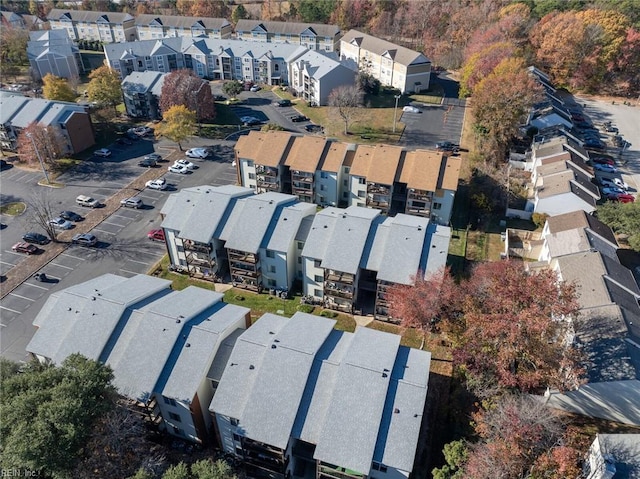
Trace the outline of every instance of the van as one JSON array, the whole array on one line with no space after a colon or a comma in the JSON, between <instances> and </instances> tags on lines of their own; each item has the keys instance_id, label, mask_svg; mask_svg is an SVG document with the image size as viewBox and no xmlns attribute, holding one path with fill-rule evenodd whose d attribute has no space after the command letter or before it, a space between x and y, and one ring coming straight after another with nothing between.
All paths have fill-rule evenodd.
<instances>
[{"instance_id":1,"label":"van","mask_svg":"<svg viewBox=\"0 0 640 479\"><path fill-rule=\"evenodd\" d=\"M98 200L96 200L93 198L89 196L83 195L79 195L76 199L76 203L81 206L85 207L96 208L99 204Z\"/></svg>"}]
</instances>

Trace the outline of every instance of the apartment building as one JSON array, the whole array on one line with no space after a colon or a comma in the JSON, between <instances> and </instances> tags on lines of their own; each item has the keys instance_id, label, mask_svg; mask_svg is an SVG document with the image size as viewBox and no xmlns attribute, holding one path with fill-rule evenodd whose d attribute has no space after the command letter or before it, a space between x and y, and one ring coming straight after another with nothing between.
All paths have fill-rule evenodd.
<instances>
[{"instance_id":1,"label":"apartment building","mask_svg":"<svg viewBox=\"0 0 640 479\"><path fill-rule=\"evenodd\" d=\"M48 128L56 128L64 140L67 155L81 152L95 144L94 132L90 117L84 106L74 103L29 98L19 94L1 92L0 97L0 140L3 149L14 151L17 147L17 138L20 132L32 123L36 123Z\"/></svg>"},{"instance_id":2,"label":"apartment building","mask_svg":"<svg viewBox=\"0 0 640 479\"><path fill-rule=\"evenodd\" d=\"M193 37L169 37L160 39L105 45L104 49L107 63L112 68L123 78L133 72L154 71L166 73L176 69L191 68L198 77L213 80L237 80L272 85L289 84L289 65L308 50L303 47L285 44L275 45L258 42L248 42L236 40Z\"/></svg>"},{"instance_id":3,"label":"apartment building","mask_svg":"<svg viewBox=\"0 0 640 479\"><path fill-rule=\"evenodd\" d=\"M12 28L23 29L27 28L27 24L23 16L14 12L6 10L0 10L0 21L3 28Z\"/></svg>"},{"instance_id":4,"label":"apartment building","mask_svg":"<svg viewBox=\"0 0 640 479\"><path fill-rule=\"evenodd\" d=\"M133 118L152 119L157 119L161 117L161 112L159 106L162 88L166 74L152 71L147 71L143 72L134 72L126 76L122 82L122 90L125 108L128 116Z\"/></svg>"},{"instance_id":5,"label":"apartment building","mask_svg":"<svg viewBox=\"0 0 640 479\"><path fill-rule=\"evenodd\" d=\"M289 284L288 272L295 270L296 259L287 255L290 249L284 244L287 230L282 224L278 235L273 241L274 250L267 248L285 208L293 205L298 201L295 196L271 192L239 199L236 203L220 235L220 239L225 241L225 249L228 256L228 266L232 284L236 287L260 292L266 285L284 287L283 280ZM302 208L294 212L290 211L292 221L299 221L306 213ZM294 237L288 236L292 243Z\"/></svg>"},{"instance_id":6,"label":"apartment building","mask_svg":"<svg viewBox=\"0 0 640 479\"><path fill-rule=\"evenodd\" d=\"M349 174L357 146L356 144L331 141L323 161L319 168L319 178L316 174L317 189L322 193L317 198L316 203L324 207L329 206L334 206L345 207L348 205L349 193Z\"/></svg>"},{"instance_id":7,"label":"apartment building","mask_svg":"<svg viewBox=\"0 0 640 479\"><path fill-rule=\"evenodd\" d=\"M120 394L126 397L150 424L179 438L195 442L205 442L213 433L213 424L208 409L228 357L230 346L250 324L250 309L223 303L222 294L191 286L181 291L172 291L170 281L146 275L137 275L130 278L106 274L52 294L34 321L37 331L25 349L43 363L59 364L70 355L77 353L110 366L114 374L114 384Z\"/></svg>"},{"instance_id":8,"label":"apartment building","mask_svg":"<svg viewBox=\"0 0 640 479\"><path fill-rule=\"evenodd\" d=\"M257 41L278 44L290 44L302 46L310 50L333 52L338 50L340 34L339 26L333 25L254 20L240 19L237 23L235 29L235 37L239 40Z\"/></svg>"},{"instance_id":9,"label":"apartment building","mask_svg":"<svg viewBox=\"0 0 640 479\"><path fill-rule=\"evenodd\" d=\"M49 12L47 18L51 30L66 30L71 40L76 40L98 41L103 43L130 42L136 40L135 18L128 13L54 9Z\"/></svg>"},{"instance_id":10,"label":"apartment building","mask_svg":"<svg viewBox=\"0 0 640 479\"><path fill-rule=\"evenodd\" d=\"M27 45L27 53L32 73L38 80L49 74L68 79L78 79L80 73L84 73L84 67L80 55L78 47L70 40L66 30L46 30L30 32L30 39Z\"/></svg>"},{"instance_id":11,"label":"apartment building","mask_svg":"<svg viewBox=\"0 0 640 479\"><path fill-rule=\"evenodd\" d=\"M355 30L350 30L340 39L340 52L341 60L355 66L358 71L363 71L378 79L382 85L393 87L404 93L416 93L429 89L431 62L423 54Z\"/></svg>"},{"instance_id":12,"label":"apartment building","mask_svg":"<svg viewBox=\"0 0 640 479\"><path fill-rule=\"evenodd\" d=\"M400 346L400 336L360 327L353 333L334 330L334 320L298 312L290 319L267 313L239 337L209 408L215 419L222 449L240 460L249 476L270 478L361 479L368 477L408 478L413 468L427 394L430 353Z\"/></svg>"},{"instance_id":13,"label":"apartment building","mask_svg":"<svg viewBox=\"0 0 640 479\"><path fill-rule=\"evenodd\" d=\"M407 151L397 187L399 203L404 203L404 213L414 215L426 217L439 224L449 224L452 213L455 194L457 190L462 158L455 156L448 156L440 152L424 150Z\"/></svg>"},{"instance_id":14,"label":"apartment building","mask_svg":"<svg viewBox=\"0 0 640 479\"><path fill-rule=\"evenodd\" d=\"M284 165L289 168L289 172L291 176L291 182L292 194L297 195L300 201L309 203L326 204L325 199L322 195L327 187L326 183L319 183L317 176L322 177L322 172L318 171L321 163L330 144L325 138L312 136L298 136L293 138L293 143L284 161ZM319 191L316 191L316 184L319 184Z\"/></svg>"},{"instance_id":15,"label":"apartment building","mask_svg":"<svg viewBox=\"0 0 640 479\"><path fill-rule=\"evenodd\" d=\"M238 200L254 194L252 189L229 185L216 187L204 185L185 189L169 196L161 211L163 219L161 226L165 233L165 240L171 265L185 268L190 275L197 278L212 280L218 275L222 275L228 270L227 257L224 242L221 238L222 231Z\"/></svg>"},{"instance_id":16,"label":"apartment building","mask_svg":"<svg viewBox=\"0 0 640 479\"><path fill-rule=\"evenodd\" d=\"M394 185L405 151L402 147L383 145L358 145L353 160L350 171L349 186L350 193L348 205L363 206L379 209L384 214L388 214L391 208Z\"/></svg>"},{"instance_id":17,"label":"apartment building","mask_svg":"<svg viewBox=\"0 0 640 479\"><path fill-rule=\"evenodd\" d=\"M175 16L169 15L159 16L151 14L140 14L135 16L135 27L138 40L150 40L159 39L167 37L192 37L220 39L230 38L232 36L233 28L230 22L223 18L204 18L181 16Z\"/></svg>"},{"instance_id":18,"label":"apartment building","mask_svg":"<svg viewBox=\"0 0 640 479\"><path fill-rule=\"evenodd\" d=\"M312 105L323 106L328 104L331 92L340 87L352 86L355 84L357 72L340 63L335 55L330 57L323 53L312 51L308 51L291 64L289 86L299 98L303 99Z\"/></svg>"},{"instance_id":19,"label":"apartment building","mask_svg":"<svg viewBox=\"0 0 640 479\"><path fill-rule=\"evenodd\" d=\"M241 136L235 146L236 165L239 184L254 189L256 193L275 192L291 193L291 178L286 172L285 160L291 149L294 137L291 133L282 131L256 132L252 131L249 135Z\"/></svg>"}]
</instances>

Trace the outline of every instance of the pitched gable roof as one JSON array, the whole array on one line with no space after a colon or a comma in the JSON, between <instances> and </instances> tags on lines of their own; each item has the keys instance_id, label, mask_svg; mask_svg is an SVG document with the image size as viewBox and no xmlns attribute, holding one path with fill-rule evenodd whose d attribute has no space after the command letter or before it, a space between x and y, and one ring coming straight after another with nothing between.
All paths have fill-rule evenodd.
<instances>
[{"instance_id":1,"label":"pitched gable roof","mask_svg":"<svg viewBox=\"0 0 640 479\"><path fill-rule=\"evenodd\" d=\"M394 60L394 62L407 66L411 65L432 63L422 53L412 50L352 29L345 34L340 41L348 43L354 41L358 44L360 48L371 52L380 55L386 54Z\"/></svg>"}]
</instances>

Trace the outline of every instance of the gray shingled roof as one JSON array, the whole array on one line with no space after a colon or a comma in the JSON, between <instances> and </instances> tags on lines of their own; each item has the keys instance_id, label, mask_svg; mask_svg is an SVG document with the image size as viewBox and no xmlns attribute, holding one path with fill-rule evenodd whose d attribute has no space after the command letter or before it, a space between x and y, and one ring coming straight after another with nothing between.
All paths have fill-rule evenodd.
<instances>
[{"instance_id":1,"label":"gray shingled roof","mask_svg":"<svg viewBox=\"0 0 640 479\"><path fill-rule=\"evenodd\" d=\"M191 28L194 26L198 26L213 30L220 30L224 27L230 25L229 21L223 18L197 17L169 15L140 14L135 16L135 26L147 26L154 21L159 21L164 27L185 28Z\"/></svg>"},{"instance_id":2,"label":"gray shingled roof","mask_svg":"<svg viewBox=\"0 0 640 479\"><path fill-rule=\"evenodd\" d=\"M309 77L318 80L336 70L343 70L354 75L354 80L357 73L341 63L335 54L324 53L319 51L310 50L296 60L298 62L304 62Z\"/></svg>"},{"instance_id":3,"label":"gray shingled roof","mask_svg":"<svg viewBox=\"0 0 640 479\"><path fill-rule=\"evenodd\" d=\"M328 240L325 253L322 259L322 267L348 273L355 274L360 266L361 261L369 255L367 249L373 241L370 237L370 231L374 221L382 221L379 210L354 206L352 206L344 210L340 210L331 235ZM309 243L308 242L303 251L303 256L309 256L304 253ZM313 229L310 236L314 234Z\"/></svg>"},{"instance_id":4,"label":"gray shingled roof","mask_svg":"<svg viewBox=\"0 0 640 479\"><path fill-rule=\"evenodd\" d=\"M426 264L421 264L420 269L427 274L431 274L439 271L443 271L446 265L449 245L451 237L451 228L444 226L430 223L428 229L428 235L427 242L429 246L428 256L422 260L426 260Z\"/></svg>"},{"instance_id":5,"label":"gray shingled roof","mask_svg":"<svg viewBox=\"0 0 640 479\"><path fill-rule=\"evenodd\" d=\"M23 108L30 103L30 99L20 95L13 94L5 95L3 94L0 98L0 124L5 125L10 122L13 117Z\"/></svg>"},{"instance_id":6,"label":"gray shingled roof","mask_svg":"<svg viewBox=\"0 0 640 479\"><path fill-rule=\"evenodd\" d=\"M285 450L288 443L315 355L331 332L336 321L308 314L298 312L275 334L271 338L258 369L258 373L239 424L247 437Z\"/></svg>"},{"instance_id":7,"label":"gray shingled roof","mask_svg":"<svg viewBox=\"0 0 640 479\"><path fill-rule=\"evenodd\" d=\"M400 341L400 336L381 332L366 328L358 327L336 375L332 398L327 411L322 430L314 455L314 459L348 468L366 475L370 469L373 458L382 416Z\"/></svg>"},{"instance_id":8,"label":"gray shingled roof","mask_svg":"<svg viewBox=\"0 0 640 479\"><path fill-rule=\"evenodd\" d=\"M314 215L316 211L316 205L311 203L305 203L301 202L293 205L283 208L270 237L266 238L266 243L265 248L275 251L282 252L288 252L290 246L295 239L303 219Z\"/></svg>"},{"instance_id":9,"label":"gray shingled roof","mask_svg":"<svg viewBox=\"0 0 640 479\"><path fill-rule=\"evenodd\" d=\"M308 30L313 31L317 36L324 37L333 37L341 32L337 25L301 23L295 22L285 22L257 20L239 19L235 28L236 33L249 32L257 28L263 29L270 33L274 33L298 35Z\"/></svg>"},{"instance_id":10,"label":"gray shingled roof","mask_svg":"<svg viewBox=\"0 0 640 479\"><path fill-rule=\"evenodd\" d=\"M364 266L367 270L378 271L377 279L402 284L413 284L414 277L423 264L423 258L429 255L428 230L429 220L425 218L399 214L392 218L387 218L376 230L372 248Z\"/></svg>"},{"instance_id":11,"label":"gray shingled roof","mask_svg":"<svg viewBox=\"0 0 640 479\"><path fill-rule=\"evenodd\" d=\"M290 205L298 201L296 196L270 192L241 199L236 204L244 203L242 210L236 215L235 207L232 216L234 221L226 243L226 248L253 253L257 253L262 246L265 239L269 237L281 213L283 207Z\"/></svg>"},{"instance_id":12,"label":"gray shingled roof","mask_svg":"<svg viewBox=\"0 0 640 479\"><path fill-rule=\"evenodd\" d=\"M134 18L133 16L127 13L115 12L105 12L86 10L75 10L53 9L47 15L48 20L58 20L66 16L70 17L72 21L81 22L96 22L100 20L106 20L111 23L120 24Z\"/></svg>"},{"instance_id":13,"label":"gray shingled roof","mask_svg":"<svg viewBox=\"0 0 640 479\"><path fill-rule=\"evenodd\" d=\"M361 49L369 51L378 55L382 55L387 52L389 53L395 62L407 66L414 64L425 64L430 62L422 53L397 45L387 41L352 29L341 38L341 42L350 43L353 41L358 41Z\"/></svg>"},{"instance_id":14,"label":"gray shingled roof","mask_svg":"<svg viewBox=\"0 0 640 479\"><path fill-rule=\"evenodd\" d=\"M159 96L161 93L161 89L165 79L166 73L151 71L146 71L142 72L132 72L122 80L122 90L131 93L143 93L150 92Z\"/></svg>"}]
</instances>

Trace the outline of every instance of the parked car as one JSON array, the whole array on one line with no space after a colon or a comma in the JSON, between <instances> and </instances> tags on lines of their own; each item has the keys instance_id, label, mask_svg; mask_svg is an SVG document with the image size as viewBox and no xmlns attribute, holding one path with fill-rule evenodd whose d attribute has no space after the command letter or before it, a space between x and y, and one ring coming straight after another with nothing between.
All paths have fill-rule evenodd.
<instances>
[{"instance_id":1,"label":"parked car","mask_svg":"<svg viewBox=\"0 0 640 479\"><path fill-rule=\"evenodd\" d=\"M74 226L71 222L64 219L60 217L56 217L48 221L48 223L58 229L67 230L72 228Z\"/></svg>"},{"instance_id":2,"label":"parked car","mask_svg":"<svg viewBox=\"0 0 640 479\"><path fill-rule=\"evenodd\" d=\"M216 101L224 101L228 99L224 96L220 95L213 95L213 100Z\"/></svg>"},{"instance_id":3,"label":"parked car","mask_svg":"<svg viewBox=\"0 0 640 479\"><path fill-rule=\"evenodd\" d=\"M174 162L174 165L180 165L185 167L190 170L194 170L198 167L193 163L185 159L179 159Z\"/></svg>"},{"instance_id":4,"label":"parked car","mask_svg":"<svg viewBox=\"0 0 640 479\"><path fill-rule=\"evenodd\" d=\"M133 143L133 141L125 137L121 137L116 140L116 143L120 145L132 145Z\"/></svg>"},{"instance_id":5,"label":"parked car","mask_svg":"<svg viewBox=\"0 0 640 479\"><path fill-rule=\"evenodd\" d=\"M12 246L12 250L19 253L24 253L28 255L35 254L40 250L37 247L32 244L25 242L21 242L17 243Z\"/></svg>"},{"instance_id":6,"label":"parked car","mask_svg":"<svg viewBox=\"0 0 640 479\"><path fill-rule=\"evenodd\" d=\"M168 167L168 171L174 173L183 174L187 174L189 171L185 166L179 165L174 164Z\"/></svg>"},{"instance_id":7,"label":"parked car","mask_svg":"<svg viewBox=\"0 0 640 479\"><path fill-rule=\"evenodd\" d=\"M613 166L615 165L615 161L611 158L607 157L601 157L593 156L590 158L593 164L605 164Z\"/></svg>"},{"instance_id":8,"label":"parked car","mask_svg":"<svg viewBox=\"0 0 640 479\"><path fill-rule=\"evenodd\" d=\"M251 85L250 91L253 92L257 92L261 90L261 87L257 85L253 85L252 87Z\"/></svg>"},{"instance_id":9,"label":"parked car","mask_svg":"<svg viewBox=\"0 0 640 479\"><path fill-rule=\"evenodd\" d=\"M111 151L110 150L105 148L101 148L101 149L95 151L94 154L95 156L100 157L108 157L112 155Z\"/></svg>"},{"instance_id":10,"label":"parked car","mask_svg":"<svg viewBox=\"0 0 640 479\"><path fill-rule=\"evenodd\" d=\"M138 162L138 166L145 167L154 167L158 164L157 163L155 159L144 157L146 158L144 158Z\"/></svg>"},{"instance_id":11,"label":"parked car","mask_svg":"<svg viewBox=\"0 0 640 479\"><path fill-rule=\"evenodd\" d=\"M164 230L162 229L152 229L147 233L147 237L151 240L160 241L165 241L165 237Z\"/></svg>"},{"instance_id":12,"label":"parked car","mask_svg":"<svg viewBox=\"0 0 640 479\"><path fill-rule=\"evenodd\" d=\"M629 187L627 183L623 181L619 178L601 178L599 183L603 186L608 187L616 187L625 190L625 191L629 189Z\"/></svg>"},{"instance_id":13,"label":"parked car","mask_svg":"<svg viewBox=\"0 0 640 479\"><path fill-rule=\"evenodd\" d=\"M82 221L84 218L80 215L72 211L67 210L60 212L60 217L66 220L77 222Z\"/></svg>"},{"instance_id":14,"label":"parked car","mask_svg":"<svg viewBox=\"0 0 640 479\"><path fill-rule=\"evenodd\" d=\"M148 188L158 190L164 190L167 188L166 181L163 180L165 179L158 179L156 180L150 180L145 183L145 186Z\"/></svg>"},{"instance_id":15,"label":"parked car","mask_svg":"<svg viewBox=\"0 0 640 479\"><path fill-rule=\"evenodd\" d=\"M141 137L145 137L149 134L153 133L153 129L149 127L144 126L140 126L140 127L133 128L133 132L139 136Z\"/></svg>"},{"instance_id":16,"label":"parked car","mask_svg":"<svg viewBox=\"0 0 640 479\"><path fill-rule=\"evenodd\" d=\"M244 117L240 117L240 121L241 121L243 125L250 125L248 126L259 124L262 122L260 120L252 116L242 116Z\"/></svg>"},{"instance_id":17,"label":"parked car","mask_svg":"<svg viewBox=\"0 0 640 479\"><path fill-rule=\"evenodd\" d=\"M9 164L6 160L2 159L0 159L0 170L8 169L9 168L13 166L14 165Z\"/></svg>"},{"instance_id":18,"label":"parked car","mask_svg":"<svg viewBox=\"0 0 640 479\"><path fill-rule=\"evenodd\" d=\"M134 129L129 129L125 134L127 138L133 141L137 141L141 138L140 137L139 135L135 133Z\"/></svg>"},{"instance_id":19,"label":"parked car","mask_svg":"<svg viewBox=\"0 0 640 479\"><path fill-rule=\"evenodd\" d=\"M48 237L42 234L34 232L26 232L22 237L23 241L30 243L33 243L43 245L47 244L50 241Z\"/></svg>"},{"instance_id":20,"label":"parked car","mask_svg":"<svg viewBox=\"0 0 640 479\"><path fill-rule=\"evenodd\" d=\"M99 201L89 196L85 195L79 195L76 199L76 204L80 205L81 206L95 208L99 206L100 205Z\"/></svg>"},{"instance_id":21,"label":"parked car","mask_svg":"<svg viewBox=\"0 0 640 479\"><path fill-rule=\"evenodd\" d=\"M151 159L157 162L159 162L163 159L161 155L156 153L152 153L152 154L147 155L143 158L146 159Z\"/></svg>"},{"instance_id":22,"label":"parked car","mask_svg":"<svg viewBox=\"0 0 640 479\"><path fill-rule=\"evenodd\" d=\"M606 197L608 200L621 202L622 203L632 203L635 201L635 197L633 195L627 194L618 194L616 195L607 195Z\"/></svg>"},{"instance_id":23,"label":"parked car","mask_svg":"<svg viewBox=\"0 0 640 479\"><path fill-rule=\"evenodd\" d=\"M594 169L599 171L611 173L616 173L617 169L613 166L608 164L594 164Z\"/></svg>"},{"instance_id":24,"label":"parked car","mask_svg":"<svg viewBox=\"0 0 640 479\"><path fill-rule=\"evenodd\" d=\"M290 119L293 122L304 122L309 120L309 118L303 115L297 115L290 117Z\"/></svg>"},{"instance_id":25,"label":"parked car","mask_svg":"<svg viewBox=\"0 0 640 479\"><path fill-rule=\"evenodd\" d=\"M292 103L290 100L286 99L282 99L273 103L274 106L281 107L287 107L292 105Z\"/></svg>"},{"instance_id":26,"label":"parked car","mask_svg":"<svg viewBox=\"0 0 640 479\"><path fill-rule=\"evenodd\" d=\"M313 133L317 132L321 132L323 129L322 125L310 124L309 125L305 125L304 129L308 132L313 132Z\"/></svg>"},{"instance_id":27,"label":"parked car","mask_svg":"<svg viewBox=\"0 0 640 479\"><path fill-rule=\"evenodd\" d=\"M615 194L616 195L626 194L625 191L620 188L616 187L603 187L602 190L603 194L606 196Z\"/></svg>"},{"instance_id":28,"label":"parked car","mask_svg":"<svg viewBox=\"0 0 640 479\"><path fill-rule=\"evenodd\" d=\"M144 205L141 199L134 197L133 197L121 200L120 205L124 207L126 207L138 209L142 208Z\"/></svg>"},{"instance_id":29,"label":"parked car","mask_svg":"<svg viewBox=\"0 0 640 479\"><path fill-rule=\"evenodd\" d=\"M83 246L92 246L96 245L98 240L96 236L90 233L84 233L82 234L76 234L72 239L72 244L77 244Z\"/></svg>"},{"instance_id":30,"label":"parked car","mask_svg":"<svg viewBox=\"0 0 640 479\"><path fill-rule=\"evenodd\" d=\"M459 149L458 145L448 141L444 141L442 142L437 142L436 145L436 150L441 151L455 151Z\"/></svg>"},{"instance_id":31,"label":"parked car","mask_svg":"<svg viewBox=\"0 0 640 479\"><path fill-rule=\"evenodd\" d=\"M417 113L421 113L421 110L418 108L413 106L407 105L408 106L404 106L402 111L404 112Z\"/></svg>"},{"instance_id":32,"label":"parked car","mask_svg":"<svg viewBox=\"0 0 640 479\"><path fill-rule=\"evenodd\" d=\"M203 159L207 158L210 154L209 150L205 148L193 148L186 151L186 156L190 158L199 158Z\"/></svg>"},{"instance_id":33,"label":"parked car","mask_svg":"<svg viewBox=\"0 0 640 479\"><path fill-rule=\"evenodd\" d=\"M619 129L617 127L610 125L605 125L604 130L609 133L615 133L615 134L619 133Z\"/></svg>"}]
</instances>

